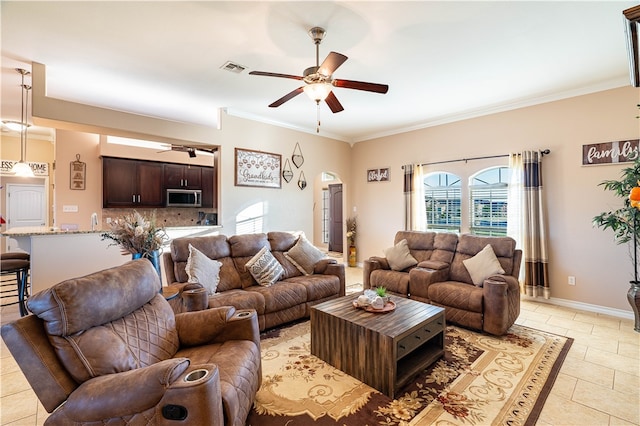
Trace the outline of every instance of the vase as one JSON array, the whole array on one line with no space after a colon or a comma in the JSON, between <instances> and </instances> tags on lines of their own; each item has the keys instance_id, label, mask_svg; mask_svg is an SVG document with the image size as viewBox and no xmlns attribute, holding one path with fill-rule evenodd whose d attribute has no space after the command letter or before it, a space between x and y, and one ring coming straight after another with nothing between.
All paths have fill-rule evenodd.
<instances>
[{"instance_id":1,"label":"vase","mask_svg":"<svg viewBox=\"0 0 640 426\"><path fill-rule=\"evenodd\" d=\"M348 266L350 267L354 267L357 265L356 258L356 254L357 254L355 246L351 246L349 247L348 256Z\"/></svg>"},{"instance_id":2,"label":"vase","mask_svg":"<svg viewBox=\"0 0 640 426\"><path fill-rule=\"evenodd\" d=\"M636 332L640 332L640 282L636 281L630 281L631 286L627 294L627 299L631 306L634 313L635 322L634 329Z\"/></svg>"},{"instance_id":3,"label":"vase","mask_svg":"<svg viewBox=\"0 0 640 426\"><path fill-rule=\"evenodd\" d=\"M159 276L160 280L162 280L161 272L160 259L160 250L155 250L153 251L142 254L142 253L132 253L132 259L146 258L150 261Z\"/></svg>"}]
</instances>

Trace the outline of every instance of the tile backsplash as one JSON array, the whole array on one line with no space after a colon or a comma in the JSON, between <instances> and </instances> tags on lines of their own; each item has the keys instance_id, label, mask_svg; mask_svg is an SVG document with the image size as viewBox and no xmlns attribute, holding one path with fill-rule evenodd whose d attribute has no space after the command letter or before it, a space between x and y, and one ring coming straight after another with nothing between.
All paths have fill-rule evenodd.
<instances>
[{"instance_id":1,"label":"tile backsplash","mask_svg":"<svg viewBox=\"0 0 640 426\"><path fill-rule=\"evenodd\" d=\"M217 213L216 209L209 209L205 208L201 209L193 208L163 208L159 209L141 208L132 209L119 208L115 209L102 209L102 229L110 229L106 219L116 219L135 210L146 217L151 217L155 211L157 225L168 227L195 226L203 225L206 223L199 223L200 212L209 213Z\"/></svg>"}]
</instances>

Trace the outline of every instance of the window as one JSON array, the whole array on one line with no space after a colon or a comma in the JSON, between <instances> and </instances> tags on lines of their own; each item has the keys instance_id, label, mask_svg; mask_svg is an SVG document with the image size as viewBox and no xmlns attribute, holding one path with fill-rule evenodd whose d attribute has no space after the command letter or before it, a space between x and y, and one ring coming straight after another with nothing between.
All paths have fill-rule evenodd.
<instances>
[{"instance_id":1,"label":"window","mask_svg":"<svg viewBox=\"0 0 640 426\"><path fill-rule=\"evenodd\" d=\"M428 230L439 231L460 232L461 222L461 185L460 178L453 174L444 172L428 173L424 179L424 188Z\"/></svg>"},{"instance_id":2,"label":"window","mask_svg":"<svg viewBox=\"0 0 640 426\"><path fill-rule=\"evenodd\" d=\"M329 189L323 189L322 192L322 242L328 245L329 239L330 216L329 213Z\"/></svg>"},{"instance_id":3,"label":"window","mask_svg":"<svg viewBox=\"0 0 640 426\"><path fill-rule=\"evenodd\" d=\"M507 208L508 184L510 177L510 169L507 167L495 167L479 172L470 178L469 186L470 202L470 224L471 232L478 235L495 236L506 236L507 230Z\"/></svg>"}]
</instances>

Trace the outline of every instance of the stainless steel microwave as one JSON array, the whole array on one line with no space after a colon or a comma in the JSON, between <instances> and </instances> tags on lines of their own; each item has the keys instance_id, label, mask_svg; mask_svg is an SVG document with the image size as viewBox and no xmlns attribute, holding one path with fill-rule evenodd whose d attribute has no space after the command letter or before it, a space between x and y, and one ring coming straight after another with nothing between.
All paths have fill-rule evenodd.
<instances>
[{"instance_id":1,"label":"stainless steel microwave","mask_svg":"<svg viewBox=\"0 0 640 426\"><path fill-rule=\"evenodd\" d=\"M171 189L167 189L166 198L166 207L202 207L202 190Z\"/></svg>"}]
</instances>

